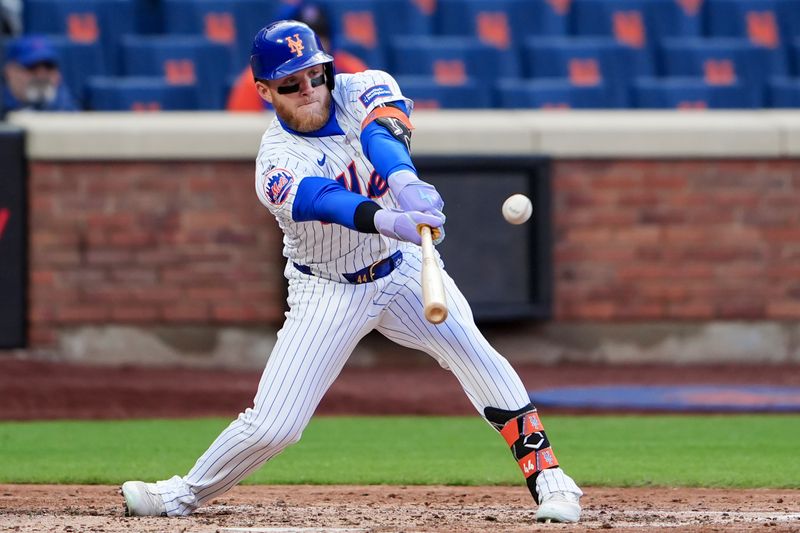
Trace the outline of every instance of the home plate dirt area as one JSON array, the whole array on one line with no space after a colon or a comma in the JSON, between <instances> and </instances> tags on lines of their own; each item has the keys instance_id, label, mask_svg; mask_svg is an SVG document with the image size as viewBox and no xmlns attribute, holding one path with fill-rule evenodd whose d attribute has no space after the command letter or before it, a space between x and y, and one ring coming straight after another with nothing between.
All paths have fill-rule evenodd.
<instances>
[{"instance_id":1,"label":"home plate dirt area","mask_svg":"<svg viewBox=\"0 0 800 533\"><path fill-rule=\"evenodd\" d=\"M498 532L599 530L644 531L756 531L787 532L800 530L800 490L738 490L653 488L585 488L583 520L580 524L537 524L534 519L535 509L525 487L359 486L239 486L190 517L176 518L125 518L118 487L104 486L0 485L0 531L27 532L210 532L247 531L276 532Z\"/></svg>"}]
</instances>

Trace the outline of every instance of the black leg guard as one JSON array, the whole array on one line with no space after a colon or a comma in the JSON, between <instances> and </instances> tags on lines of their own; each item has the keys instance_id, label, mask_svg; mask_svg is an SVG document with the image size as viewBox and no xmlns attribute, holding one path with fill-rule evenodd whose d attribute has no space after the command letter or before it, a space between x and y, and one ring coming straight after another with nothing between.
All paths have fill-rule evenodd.
<instances>
[{"instance_id":1,"label":"black leg guard","mask_svg":"<svg viewBox=\"0 0 800 533\"><path fill-rule=\"evenodd\" d=\"M536 480L540 472L545 469L557 467L558 464L535 408L531 403L517 411L509 411L487 406L484 410L484 416L501 434L508 444L514 457L526 478L526 483L535 501L539 504L539 496L536 487Z\"/></svg>"}]
</instances>

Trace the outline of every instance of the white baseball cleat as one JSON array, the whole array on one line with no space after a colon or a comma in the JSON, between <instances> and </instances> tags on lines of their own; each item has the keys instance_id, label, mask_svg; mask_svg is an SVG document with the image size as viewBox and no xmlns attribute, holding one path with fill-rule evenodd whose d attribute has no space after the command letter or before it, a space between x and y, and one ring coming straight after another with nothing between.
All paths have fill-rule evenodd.
<instances>
[{"instance_id":1,"label":"white baseball cleat","mask_svg":"<svg viewBox=\"0 0 800 533\"><path fill-rule=\"evenodd\" d=\"M544 496L536 513L536 520L539 522L557 522L574 523L579 521L581 510L579 502L579 495L575 493L564 491L555 491Z\"/></svg>"},{"instance_id":2,"label":"white baseball cleat","mask_svg":"<svg viewBox=\"0 0 800 533\"><path fill-rule=\"evenodd\" d=\"M165 516L167 515L164 503L160 495L157 491L155 483L145 483L141 481L126 481L120 489L125 501L125 516Z\"/></svg>"}]
</instances>

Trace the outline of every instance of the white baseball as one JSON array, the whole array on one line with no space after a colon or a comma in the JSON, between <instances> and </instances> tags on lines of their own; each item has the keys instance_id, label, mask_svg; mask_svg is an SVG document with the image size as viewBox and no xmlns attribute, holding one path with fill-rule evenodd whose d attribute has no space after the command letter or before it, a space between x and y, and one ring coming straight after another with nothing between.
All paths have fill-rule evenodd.
<instances>
[{"instance_id":1,"label":"white baseball","mask_svg":"<svg viewBox=\"0 0 800 533\"><path fill-rule=\"evenodd\" d=\"M502 213L507 222L517 225L526 222L532 214L532 204L530 199L526 196L522 194L514 194L505 200L502 207Z\"/></svg>"}]
</instances>

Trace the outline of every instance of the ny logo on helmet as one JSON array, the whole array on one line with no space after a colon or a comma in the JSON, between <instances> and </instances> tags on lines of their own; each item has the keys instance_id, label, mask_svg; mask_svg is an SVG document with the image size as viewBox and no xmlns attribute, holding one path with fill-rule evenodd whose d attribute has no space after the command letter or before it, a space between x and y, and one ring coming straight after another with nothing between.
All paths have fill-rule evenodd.
<instances>
[{"instance_id":1,"label":"ny logo on helmet","mask_svg":"<svg viewBox=\"0 0 800 533\"><path fill-rule=\"evenodd\" d=\"M299 34L294 34L294 40L290 35L286 40L289 47L292 53L295 53L299 57L303 55L304 46L303 45L302 39L299 38Z\"/></svg>"}]
</instances>

